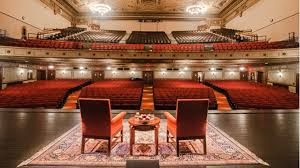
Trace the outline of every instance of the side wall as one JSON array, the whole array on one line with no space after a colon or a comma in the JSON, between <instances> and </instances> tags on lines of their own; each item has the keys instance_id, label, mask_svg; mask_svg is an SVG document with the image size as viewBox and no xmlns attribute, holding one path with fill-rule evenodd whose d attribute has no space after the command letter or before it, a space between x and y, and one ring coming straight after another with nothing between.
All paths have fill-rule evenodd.
<instances>
[{"instance_id":1,"label":"side wall","mask_svg":"<svg viewBox=\"0 0 300 168\"><path fill-rule=\"evenodd\" d=\"M288 38L288 32L295 32L297 37L299 34L299 0L260 0L254 5L248 9L243 13L242 17L238 16L226 24L226 27L229 28L244 30L252 29L254 33L256 33L259 35L265 35L273 41L277 41L284 40Z\"/></svg>"},{"instance_id":2,"label":"side wall","mask_svg":"<svg viewBox=\"0 0 300 168\"><path fill-rule=\"evenodd\" d=\"M6 30L9 37L18 38L22 38L22 27L25 26L27 30L27 33L36 33L41 31L45 28L64 28L68 27L72 24L60 15L54 15L54 12L39 0L1 0L0 11L0 25L0 29Z\"/></svg>"}]
</instances>

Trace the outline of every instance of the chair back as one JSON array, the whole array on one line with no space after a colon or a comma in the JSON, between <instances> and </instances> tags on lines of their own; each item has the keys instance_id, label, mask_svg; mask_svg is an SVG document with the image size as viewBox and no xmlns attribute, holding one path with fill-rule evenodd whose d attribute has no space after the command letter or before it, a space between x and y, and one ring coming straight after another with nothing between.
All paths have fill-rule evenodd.
<instances>
[{"instance_id":1,"label":"chair back","mask_svg":"<svg viewBox=\"0 0 300 168\"><path fill-rule=\"evenodd\" d=\"M81 116L82 131L83 135L93 137L106 137L111 135L111 122L112 118L111 114L110 101L109 99L98 99L84 98L80 98L79 100L79 104Z\"/></svg>"},{"instance_id":2,"label":"chair back","mask_svg":"<svg viewBox=\"0 0 300 168\"><path fill-rule=\"evenodd\" d=\"M189 138L205 136L206 134L207 121L208 107L208 103L209 103L208 99L178 99L177 102L177 109L176 113L177 123L177 137L186 138L184 137Z\"/></svg>"}]
</instances>

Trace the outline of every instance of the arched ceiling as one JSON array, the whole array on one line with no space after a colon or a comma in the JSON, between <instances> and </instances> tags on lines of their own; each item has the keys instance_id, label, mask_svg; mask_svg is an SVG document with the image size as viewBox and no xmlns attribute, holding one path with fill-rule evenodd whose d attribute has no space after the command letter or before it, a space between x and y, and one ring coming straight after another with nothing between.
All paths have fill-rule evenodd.
<instances>
[{"instance_id":1,"label":"arched ceiling","mask_svg":"<svg viewBox=\"0 0 300 168\"><path fill-rule=\"evenodd\" d=\"M227 17L235 17L259 1L260 0L40 0L49 7L53 9L55 14L60 14L69 20L73 23L80 22L83 20L96 19L123 19L127 20L146 19L171 20L192 20L215 19L221 19L228 20ZM112 11L102 16L92 13L89 9L87 5L93 2L95 1L109 5L112 9ZM191 15L185 11L188 6L198 4L204 5L206 9L205 13L198 15Z\"/></svg>"}]
</instances>

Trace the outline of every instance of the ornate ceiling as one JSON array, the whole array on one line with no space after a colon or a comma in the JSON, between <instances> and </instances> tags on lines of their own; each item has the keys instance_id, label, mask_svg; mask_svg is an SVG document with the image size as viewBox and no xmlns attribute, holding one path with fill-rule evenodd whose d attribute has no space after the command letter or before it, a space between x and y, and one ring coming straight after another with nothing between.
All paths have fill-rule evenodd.
<instances>
[{"instance_id":1,"label":"ornate ceiling","mask_svg":"<svg viewBox=\"0 0 300 168\"><path fill-rule=\"evenodd\" d=\"M196 20L211 19L209 20L221 19L225 22L233 18L242 14L242 12L246 10L260 0L40 0L49 7L53 9L55 14L59 14L71 21L73 23L77 23L91 19L124 19L131 20L142 19L175 20ZM88 7L88 3L89 4L95 1L101 3L109 5L113 10L103 16L96 14L92 13ZM186 12L186 8L191 5L198 5L205 6L206 10L203 14L197 15L192 15Z\"/></svg>"},{"instance_id":2,"label":"ornate ceiling","mask_svg":"<svg viewBox=\"0 0 300 168\"><path fill-rule=\"evenodd\" d=\"M207 9L206 14L210 15L214 15L218 14L227 6L234 0L64 0L69 4L79 13L85 15L90 13L90 11L86 4L97 1L97 2L109 5L112 9L112 13L135 14L141 14L139 15L148 14L186 14L185 10L187 6L191 5L200 4L204 5Z\"/></svg>"}]
</instances>

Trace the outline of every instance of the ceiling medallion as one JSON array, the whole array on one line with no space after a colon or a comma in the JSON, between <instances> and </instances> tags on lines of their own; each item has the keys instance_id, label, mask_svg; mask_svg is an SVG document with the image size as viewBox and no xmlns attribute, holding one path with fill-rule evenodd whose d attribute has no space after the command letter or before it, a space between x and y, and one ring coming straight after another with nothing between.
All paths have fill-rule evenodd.
<instances>
[{"instance_id":1,"label":"ceiling medallion","mask_svg":"<svg viewBox=\"0 0 300 168\"><path fill-rule=\"evenodd\" d=\"M102 16L110 11L111 11L111 7L108 5L96 2L94 2L89 4L88 5L89 9L94 13L98 13Z\"/></svg>"},{"instance_id":2,"label":"ceiling medallion","mask_svg":"<svg viewBox=\"0 0 300 168\"><path fill-rule=\"evenodd\" d=\"M192 6L188 6L186 9L186 13L187 12L192 15L195 15L204 14L204 13L206 10L206 8L201 5L190 5Z\"/></svg>"}]
</instances>

